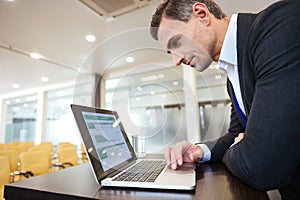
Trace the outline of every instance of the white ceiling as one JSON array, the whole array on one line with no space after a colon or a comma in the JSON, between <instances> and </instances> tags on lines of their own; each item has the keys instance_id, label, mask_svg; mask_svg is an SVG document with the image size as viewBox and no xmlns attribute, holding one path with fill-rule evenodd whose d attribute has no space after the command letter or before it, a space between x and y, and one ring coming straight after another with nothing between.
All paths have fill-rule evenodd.
<instances>
[{"instance_id":1,"label":"white ceiling","mask_svg":"<svg viewBox=\"0 0 300 200\"><path fill-rule=\"evenodd\" d=\"M0 78L1 82L0 87L0 95L6 95L13 92L31 89L35 89L49 85L58 84L75 81L78 74L78 69L86 68L94 72L103 73L105 69L123 66L132 67L132 66L170 61L168 57L163 52L157 42L152 40L148 32L148 27L150 19L155 7L161 1L157 0L152 0L150 5L148 6L118 17L111 22L107 22L100 17L77 0L16 0L12 1L6 0L0 0ZM255 0L251 1L245 0L216 0L228 16L239 11L244 12L257 12L276 0ZM124 62L124 56L135 55L136 61L130 66ZM26 55L32 52L36 52L42 55L43 59L39 60L35 60ZM97 38L96 42L90 43L85 41L86 34L94 34ZM50 79L48 83L44 83L39 79L45 75ZM12 83L18 83L21 87L18 89L12 89Z\"/></svg>"}]
</instances>

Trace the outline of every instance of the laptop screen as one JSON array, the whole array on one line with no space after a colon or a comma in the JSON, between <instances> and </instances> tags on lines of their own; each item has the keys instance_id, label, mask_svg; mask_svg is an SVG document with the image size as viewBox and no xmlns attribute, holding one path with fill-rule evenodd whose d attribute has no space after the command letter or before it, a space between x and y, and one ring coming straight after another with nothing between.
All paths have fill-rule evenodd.
<instances>
[{"instance_id":1,"label":"laptop screen","mask_svg":"<svg viewBox=\"0 0 300 200\"><path fill-rule=\"evenodd\" d=\"M97 180L99 181L111 174L119 171L124 167L128 165L133 161L137 159L132 146L122 125L119 120L117 112L98 108L88 107L76 105L72 104L71 107L76 121L79 129L80 134L86 150L86 152L89 158L89 161L93 169L94 174Z\"/></svg>"},{"instance_id":2,"label":"laptop screen","mask_svg":"<svg viewBox=\"0 0 300 200\"><path fill-rule=\"evenodd\" d=\"M111 114L96 113L90 112L82 112L83 118L85 122L94 145L96 151L99 158L104 171L106 171L118 165L131 158L131 153L127 145L122 132L115 115Z\"/></svg>"}]
</instances>

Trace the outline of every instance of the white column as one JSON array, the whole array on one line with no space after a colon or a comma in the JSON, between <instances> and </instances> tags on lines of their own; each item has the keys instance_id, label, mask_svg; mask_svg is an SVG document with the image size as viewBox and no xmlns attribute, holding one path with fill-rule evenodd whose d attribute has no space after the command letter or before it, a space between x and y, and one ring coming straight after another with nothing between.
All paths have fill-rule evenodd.
<instances>
[{"instance_id":1,"label":"white column","mask_svg":"<svg viewBox=\"0 0 300 200\"><path fill-rule=\"evenodd\" d=\"M187 133L187 137L188 141L193 143L196 142L201 142L200 128L200 124L199 109L197 97L196 78L194 71L194 69L188 66L184 66L183 69L184 86L185 90L184 91L185 101L186 115Z\"/></svg>"},{"instance_id":2,"label":"white column","mask_svg":"<svg viewBox=\"0 0 300 200\"><path fill-rule=\"evenodd\" d=\"M6 119L7 111L6 113L7 107L5 100L1 99L0 102L0 114L1 112L0 119L0 143L4 143L5 141L5 133L6 123Z\"/></svg>"},{"instance_id":3,"label":"white column","mask_svg":"<svg viewBox=\"0 0 300 200\"><path fill-rule=\"evenodd\" d=\"M35 144L38 144L45 139L46 135L46 131L47 113L47 92L43 91L42 91L38 93L37 110L36 130L35 139Z\"/></svg>"}]
</instances>

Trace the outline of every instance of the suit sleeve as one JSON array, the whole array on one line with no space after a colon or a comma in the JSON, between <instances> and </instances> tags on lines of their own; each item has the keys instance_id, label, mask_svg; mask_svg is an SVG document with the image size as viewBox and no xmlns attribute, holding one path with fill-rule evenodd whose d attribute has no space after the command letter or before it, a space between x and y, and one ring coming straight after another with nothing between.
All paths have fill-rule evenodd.
<instances>
[{"instance_id":1,"label":"suit sleeve","mask_svg":"<svg viewBox=\"0 0 300 200\"><path fill-rule=\"evenodd\" d=\"M251 61L256 78L255 91L248 120L244 138L241 142L228 149L223 158L223 161L227 167L233 174L246 183L255 188L262 190L266 190L286 187L291 181L299 168L300 152L299 144L300 138L300 52L300 34L298 33L300 29L300 4L296 1L290 4L285 2L280 3L280 6L274 6L259 15L253 26L253 33L251 33L249 38L248 55Z\"/></svg>"},{"instance_id":2,"label":"suit sleeve","mask_svg":"<svg viewBox=\"0 0 300 200\"><path fill-rule=\"evenodd\" d=\"M232 103L231 108L230 123L228 131L225 135L219 138L218 140L214 141L205 142L206 146L207 145L211 152L211 160L209 161L216 162L221 162L223 157L223 156L229 147L233 144L235 137L237 137L239 133L244 132L244 128L236 112L236 110ZM229 92L229 96L231 96L230 90L231 92L233 89L228 79L227 87Z\"/></svg>"}]
</instances>

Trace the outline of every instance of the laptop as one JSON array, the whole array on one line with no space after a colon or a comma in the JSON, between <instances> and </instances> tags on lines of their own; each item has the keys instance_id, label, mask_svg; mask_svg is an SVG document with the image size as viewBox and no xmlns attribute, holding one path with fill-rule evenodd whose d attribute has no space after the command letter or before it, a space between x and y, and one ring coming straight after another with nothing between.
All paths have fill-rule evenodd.
<instances>
[{"instance_id":1,"label":"laptop","mask_svg":"<svg viewBox=\"0 0 300 200\"><path fill-rule=\"evenodd\" d=\"M89 158L89 162L96 180L100 185L108 187L124 187L143 188L164 189L187 190L193 190L195 187L195 177L196 179L195 166L193 163L186 163L177 170L173 170L168 166L165 163L163 159L138 159L136 155L119 118L117 112L113 111L96 108L77 105L72 104L71 107L87 154Z\"/></svg>"}]
</instances>

